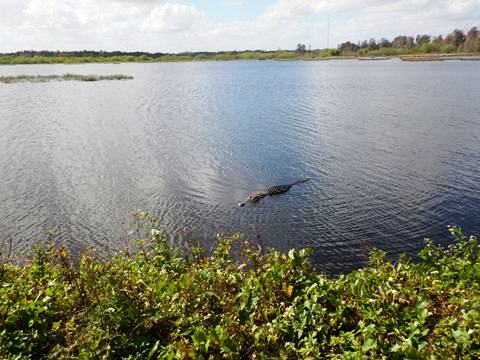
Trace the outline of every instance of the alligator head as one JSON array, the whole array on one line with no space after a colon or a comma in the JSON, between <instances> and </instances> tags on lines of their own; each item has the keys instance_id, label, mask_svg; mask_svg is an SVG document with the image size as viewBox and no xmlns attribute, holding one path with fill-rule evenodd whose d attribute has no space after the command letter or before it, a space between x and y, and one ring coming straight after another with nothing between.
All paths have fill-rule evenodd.
<instances>
[{"instance_id":1,"label":"alligator head","mask_svg":"<svg viewBox=\"0 0 480 360\"><path fill-rule=\"evenodd\" d=\"M260 192L249 196L246 201L247 202L239 203L239 207L243 207L244 206L248 203L255 203L262 199L266 196L269 195L265 192Z\"/></svg>"}]
</instances>

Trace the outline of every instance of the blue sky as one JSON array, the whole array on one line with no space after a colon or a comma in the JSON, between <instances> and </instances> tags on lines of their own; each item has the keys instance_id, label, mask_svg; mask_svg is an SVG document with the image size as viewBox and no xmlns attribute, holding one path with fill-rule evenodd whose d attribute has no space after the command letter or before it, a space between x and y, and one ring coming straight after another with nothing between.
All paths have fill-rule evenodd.
<instances>
[{"instance_id":1,"label":"blue sky","mask_svg":"<svg viewBox=\"0 0 480 360\"><path fill-rule=\"evenodd\" d=\"M270 50L295 48L297 43L305 43L315 49L327 47L327 17L331 19L330 44L333 48L339 43L349 40L355 42L366 39L392 38L397 35L412 35L428 33L434 35L450 33L455 28L466 30L480 23L480 0L255 0L24 0L0 0L0 52L18 51L23 49L70 50L86 49L101 50L134 50L167 52L260 49Z\"/></svg>"},{"instance_id":2,"label":"blue sky","mask_svg":"<svg viewBox=\"0 0 480 360\"><path fill-rule=\"evenodd\" d=\"M193 1L189 1L189 3L194 5L206 13L211 20L220 22L224 21L247 20L260 15L268 5L275 3L275 0L243 0L245 1L237 0L221 0L217 1L211 0L204 1L197 0Z\"/></svg>"}]
</instances>

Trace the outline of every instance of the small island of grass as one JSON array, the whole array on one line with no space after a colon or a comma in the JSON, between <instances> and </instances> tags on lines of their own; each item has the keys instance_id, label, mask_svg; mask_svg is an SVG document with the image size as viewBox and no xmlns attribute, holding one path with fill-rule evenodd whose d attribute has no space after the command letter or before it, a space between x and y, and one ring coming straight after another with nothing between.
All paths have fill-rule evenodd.
<instances>
[{"instance_id":1,"label":"small island of grass","mask_svg":"<svg viewBox=\"0 0 480 360\"><path fill-rule=\"evenodd\" d=\"M29 75L7 76L0 76L0 83L8 84L15 83L36 83L56 81L77 81L90 82L112 80L128 80L134 77L120 74L108 75L90 75L68 74L64 74L62 75Z\"/></svg>"}]
</instances>

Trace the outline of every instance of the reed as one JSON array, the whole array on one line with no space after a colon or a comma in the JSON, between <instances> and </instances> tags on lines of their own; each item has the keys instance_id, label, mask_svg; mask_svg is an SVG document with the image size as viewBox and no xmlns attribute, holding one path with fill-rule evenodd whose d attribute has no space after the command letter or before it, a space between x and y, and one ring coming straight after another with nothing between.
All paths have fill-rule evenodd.
<instances>
[{"instance_id":1,"label":"reed","mask_svg":"<svg viewBox=\"0 0 480 360\"><path fill-rule=\"evenodd\" d=\"M121 74L107 75L91 75L69 74L65 74L61 75L29 75L7 76L0 76L0 83L8 84L17 83L38 83L56 81L75 81L92 82L99 81L122 80L126 80L133 79L133 77Z\"/></svg>"}]
</instances>

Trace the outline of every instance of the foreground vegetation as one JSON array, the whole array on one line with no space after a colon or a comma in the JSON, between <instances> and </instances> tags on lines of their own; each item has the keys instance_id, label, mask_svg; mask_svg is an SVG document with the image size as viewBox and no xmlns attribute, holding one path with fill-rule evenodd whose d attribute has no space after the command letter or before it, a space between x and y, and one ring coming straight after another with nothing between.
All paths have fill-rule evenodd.
<instances>
[{"instance_id":1,"label":"foreground vegetation","mask_svg":"<svg viewBox=\"0 0 480 360\"><path fill-rule=\"evenodd\" d=\"M33 83L55 81L80 81L89 82L109 80L122 80L133 79L133 77L119 74L111 75L89 75L67 74L61 75L37 75L33 76L29 75L9 76L0 76L0 83L5 83L9 84L11 83L28 82Z\"/></svg>"},{"instance_id":2,"label":"foreground vegetation","mask_svg":"<svg viewBox=\"0 0 480 360\"><path fill-rule=\"evenodd\" d=\"M40 247L32 260L22 266L7 260L0 264L0 357L6 359L35 358L68 359L74 358L149 359L203 358L260 359L287 358L382 359L477 359L480 355L480 245L475 237L466 238L458 227L449 228L455 240L447 250L429 243L420 255L422 262L413 262L404 257L394 264L380 251L373 251L368 266L333 280L313 272L308 260L308 251L291 250L287 254L271 251L256 250L236 237L220 239L212 254L207 256L198 248L192 248L188 256L180 256L166 244L154 227L137 241L138 249L130 255L126 250L106 261L95 260L94 251L87 251L76 266L71 265L71 259L64 248ZM139 220L149 226L155 221L150 214L139 214Z\"/></svg>"}]
</instances>

